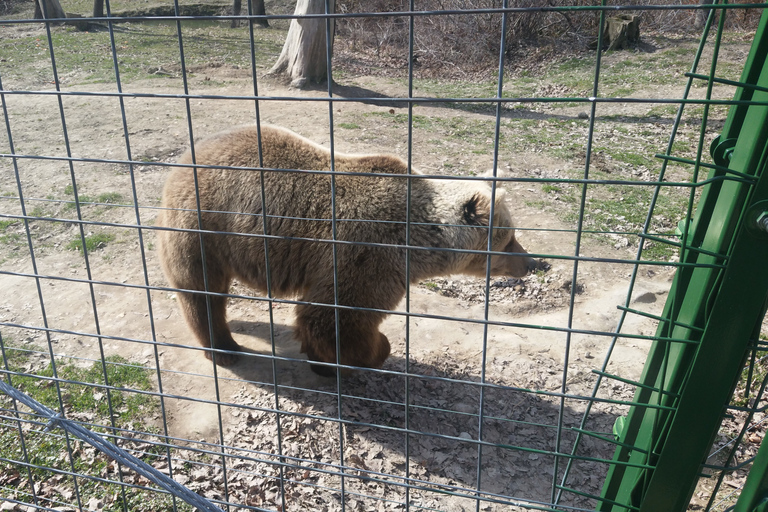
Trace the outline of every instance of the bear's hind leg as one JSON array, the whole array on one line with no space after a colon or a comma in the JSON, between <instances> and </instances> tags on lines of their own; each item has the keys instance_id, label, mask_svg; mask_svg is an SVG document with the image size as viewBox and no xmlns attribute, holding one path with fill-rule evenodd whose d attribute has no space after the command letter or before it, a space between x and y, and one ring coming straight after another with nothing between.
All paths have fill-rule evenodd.
<instances>
[{"instance_id":1,"label":"bear's hind leg","mask_svg":"<svg viewBox=\"0 0 768 512\"><path fill-rule=\"evenodd\" d=\"M380 368L389 356L391 347L386 336L379 332L378 327L383 319L383 315L371 312L359 312L341 311L340 316L340 348L339 361L342 365L373 368ZM300 305L297 310L296 336L301 343L301 351L307 354L309 361L322 362L335 364L337 360L336 353L335 315L333 309L325 307ZM311 363L310 368L319 375L329 377L336 376L335 368ZM342 374L350 373L346 370L342 370Z\"/></svg>"},{"instance_id":2,"label":"bear's hind leg","mask_svg":"<svg viewBox=\"0 0 768 512\"><path fill-rule=\"evenodd\" d=\"M386 336L378 331L359 339L367 339L372 341L362 344L366 347L363 351L357 350L345 350L349 345L343 345L340 362L343 365L371 368L380 368L386 360L390 354L391 346ZM325 359L314 351L316 344L307 344L306 352L309 361L335 363L335 341L325 343L325 350L319 351L326 354ZM335 368L329 366L314 364L310 364L310 369L318 375L326 377L333 377L337 374ZM350 370L342 369L342 375L349 374ZM333 349L333 355L329 357L329 349ZM351 338L346 340L352 342Z\"/></svg>"},{"instance_id":3,"label":"bear's hind leg","mask_svg":"<svg viewBox=\"0 0 768 512\"><path fill-rule=\"evenodd\" d=\"M178 297L187 323L202 346L234 352L239 351L240 347L234 340L226 320L226 297L210 296L210 312L212 320L213 344L211 344L211 332L209 328L209 317L205 294L179 292ZM216 364L222 366L229 366L235 363L239 357L235 354L216 352L215 357ZM205 355L209 360L213 360L213 351L205 351Z\"/></svg>"},{"instance_id":4,"label":"bear's hind leg","mask_svg":"<svg viewBox=\"0 0 768 512\"><path fill-rule=\"evenodd\" d=\"M391 346L387 338L384 334L377 331L376 333L379 337L379 341L372 346L371 350L367 356L367 362L366 366L373 368L380 368L389 356L391 351Z\"/></svg>"}]
</instances>

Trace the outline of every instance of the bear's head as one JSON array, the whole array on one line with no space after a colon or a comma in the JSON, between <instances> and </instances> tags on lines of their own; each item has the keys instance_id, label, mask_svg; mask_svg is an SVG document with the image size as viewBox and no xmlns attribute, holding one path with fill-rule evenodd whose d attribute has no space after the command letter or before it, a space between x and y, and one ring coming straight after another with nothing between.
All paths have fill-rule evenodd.
<instances>
[{"instance_id":1,"label":"bear's head","mask_svg":"<svg viewBox=\"0 0 768 512\"><path fill-rule=\"evenodd\" d=\"M493 206L492 242L491 247L493 252L506 253L502 255L492 255L490 259L490 274L521 277L538 268L538 261L528 256L527 252L516 239L510 212L505 203L506 193L504 189L497 187ZM473 228L472 249L479 250L487 250L489 221L491 216L492 191L486 184L476 187L468 187L462 206L461 223ZM464 263L462 273L482 277L486 276L487 254L471 254Z\"/></svg>"}]
</instances>

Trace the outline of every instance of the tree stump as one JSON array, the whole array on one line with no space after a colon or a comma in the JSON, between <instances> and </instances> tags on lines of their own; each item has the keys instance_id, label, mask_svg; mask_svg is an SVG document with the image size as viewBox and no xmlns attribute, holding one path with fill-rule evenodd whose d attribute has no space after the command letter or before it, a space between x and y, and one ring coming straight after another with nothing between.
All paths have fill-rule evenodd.
<instances>
[{"instance_id":1,"label":"tree stump","mask_svg":"<svg viewBox=\"0 0 768 512\"><path fill-rule=\"evenodd\" d=\"M640 36L639 26L641 17L632 15L620 15L618 16L610 17L606 19L605 35L607 42L609 51L619 49L625 49L639 42Z\"/></svg>"}]
</instances>

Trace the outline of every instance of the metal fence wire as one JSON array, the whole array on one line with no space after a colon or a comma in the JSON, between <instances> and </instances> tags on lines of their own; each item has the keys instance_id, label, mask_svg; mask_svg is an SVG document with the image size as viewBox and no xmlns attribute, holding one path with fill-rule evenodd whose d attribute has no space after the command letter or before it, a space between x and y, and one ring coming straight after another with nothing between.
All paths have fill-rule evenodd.
<instances>
[{"instance_id":1,"label":"metal fence wire","mask_svg":"<svg viewBox=\"0 0 768 512\"><path fill-rule=\"evenodd\" d=\"M766 250L768 41L763 4L571 4L524 2L327 2L318 19L326 35L327 81L296 90L266 71L277 59L294 15L292 2L266 2L266 14L232 14L227 5L175 3L137 9L136 3L105 0L103 17L33 19L33 3L0 3L0 96L4 128L0 132L0 509L61 511L262 510L478 510L752 510L762 497L766 461L752 465L765 432L766 343L761 333L768 285ZM617 14L644 19L639 40L610 51L606 19ZM242 125L251 125L248 158L238 156ZM225 130L235 134L215 148L201 141ZM163 274L159 245L178 248ZM90 14L91 5L62 1L63 7ZM224 309L237 346L225 340ZM556 22L569 28L555 38L548 31ZM307 139L296 139L269 125L290 129ZM39 2L44 17L53 3ZM450 272L469 268L474 277ZM701 30L682 29L698 20Z\"/></svg>"}]
</instances>

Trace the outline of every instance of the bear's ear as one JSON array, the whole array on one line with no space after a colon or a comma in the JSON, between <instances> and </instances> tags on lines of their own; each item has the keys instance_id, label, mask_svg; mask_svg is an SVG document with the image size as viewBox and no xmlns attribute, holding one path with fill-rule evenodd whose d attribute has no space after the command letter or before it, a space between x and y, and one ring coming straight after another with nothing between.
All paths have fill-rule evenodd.
<instances>
[{"instance_id":1,"label":"bear's ear","mask_svg":"<svg viewBox=\"0 0 768 512\"><path fill-rule=\"evenodd\" d=\"M488 225L490 214L490 202L487 197L480 193L476 193L463 205L463 216L466 223L470 225Z\"/></svg>"}]
</instances>

